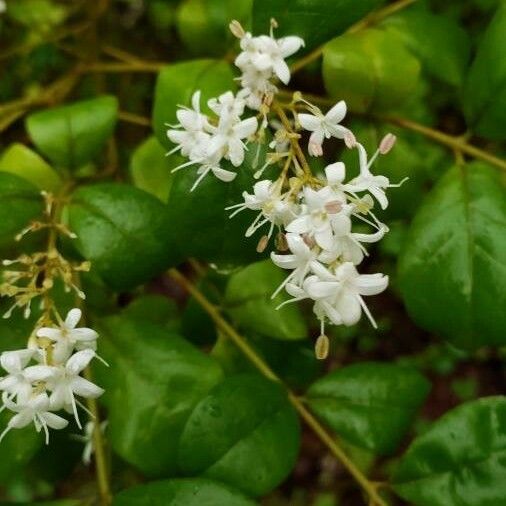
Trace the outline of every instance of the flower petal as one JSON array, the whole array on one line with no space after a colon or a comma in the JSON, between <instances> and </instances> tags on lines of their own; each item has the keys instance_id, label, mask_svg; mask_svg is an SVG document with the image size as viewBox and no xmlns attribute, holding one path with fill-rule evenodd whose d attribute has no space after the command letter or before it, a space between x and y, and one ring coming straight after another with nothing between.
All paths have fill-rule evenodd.
<instances>
[{"instance_id":1,"label":"flower petal","mask_svg":"<svg viewBox=\"0 0 506 506\"><path fill-rule=\"evenodd\" d=\"M74 329L80 320L82 316L82 311L78 308L72 308L68 313L65 320L65 326L70 329Z\"/></svg>"}]
</instances>

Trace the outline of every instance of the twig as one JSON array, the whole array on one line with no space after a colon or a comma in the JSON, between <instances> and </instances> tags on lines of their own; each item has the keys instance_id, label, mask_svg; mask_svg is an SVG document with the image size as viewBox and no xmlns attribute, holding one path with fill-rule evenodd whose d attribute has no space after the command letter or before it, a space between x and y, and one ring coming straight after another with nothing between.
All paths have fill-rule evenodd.
<instances>
[{"instance_id":1,"label":"twig","mask_svg":"<svg viewBox=\"0 0 506 506\"><path fill-rule=\"evenodd\" d=\"M190 293L214 321L218 329L231 339L245 355L265 377L282 384L281 380L275 373L263 360L250 345L245 338L238 333L223 317L216 307L208 300L204 294L176 269L171 269L168 274L189 293ZM289 400L301 417L333 454L357 481L368 495L371 504L377 506L388 506L383 498L378 494L376 484L371 482L367 478L341 448L334 437L327 431L294 393L286 387Z\"/></svg>"},{"instance_id":2,"label":"twig","mask_svg":"<svg viewBox=\"0 0 506 506\"><path fill-rule=\"evenodd\" d=\"M145 127L151 127L151 120L147 117L125 111L118 111L118 118L122 121L129 123L134 124Z\"/></svg>"}]
</instances>

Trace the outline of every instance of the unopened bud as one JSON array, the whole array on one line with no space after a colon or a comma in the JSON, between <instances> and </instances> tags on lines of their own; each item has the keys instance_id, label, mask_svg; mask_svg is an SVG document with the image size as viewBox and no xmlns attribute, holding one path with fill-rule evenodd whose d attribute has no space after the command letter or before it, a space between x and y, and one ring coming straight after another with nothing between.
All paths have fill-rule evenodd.
<instances>
[{"instance_id":1,"label":"unopened bud","mask_svg":"<svg viewBox=\"0 0 506 506\"><path fill-rule=\"evenodd\" d=\"M352 132L348 130L345 134L344 137L344 141L347 148L351 149L355 147L356 145L356 140L355 136Z\"/></svg>"},{"instance_id":2,"label":"unopened bud","mask_svg":"<svg viewBox=\"0 0 506 506\"><path fill-rule=\"evenodd\" d=\"M261 237L257 245L256 251L259 253L261 253L265 250L267 246L269 241L269 237L266 235L265 235Z\"/></svg>"},{"instance_id":3,"label":"unopened bud","mask_svg":"<svg viewBox=\"0 0 506 506\"><path fill-rule=\"evenodd\" d=\"M395 135L391 133L387 133L381 141L379 148L379 152L383 155L387 154L392 148L394 145L397 139Z\"/></svg>"},{"instance_id":4,"label":"unopened bud","mask_svg":"<svg viewBox=\"0 0 506 506\"><path fill-rule=\"evenodd\" d=\"M328 357L329 349L329 340L327 336L323 334L321 335L320 335L316 341L315 346L315 355L318 360L323 360Z\"/></svg>"},{"instance_id":5,"label":"unopened bud","mask_svg":"<svg viewBox=\"0 0 506 506\"><path fill-rule=\"evenodd\" d=\"M336 200L336 201L327 202L324 206L325 209L327 213L331 214L335 214L339 213L342 209L342 204L341 202Z\"/></svg>"},{"instance_id":6,"label":"unopened bud","mask_svg":"<svg viewBox=\"0 0 506 506\"><path fill-rule=\"evenodd\" d=\"M232 20L229 25L229 28L232 34L236 37L240 39L244 37L245 36L245 32L241 24L236 20Z\"/></svg>"}]
</instances>

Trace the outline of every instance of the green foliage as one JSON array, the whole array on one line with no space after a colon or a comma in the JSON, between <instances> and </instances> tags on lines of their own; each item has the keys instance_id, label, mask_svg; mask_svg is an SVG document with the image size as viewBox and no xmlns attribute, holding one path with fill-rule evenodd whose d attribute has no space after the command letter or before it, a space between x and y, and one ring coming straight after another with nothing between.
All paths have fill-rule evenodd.
<instances>
[{"instance_id":1,"label":"green foliage","mask_svg":"<svg viewBox=\"0 0 506 506\"><path fill-rule=\"evenodd\" d=\"M238 492L226 486L208 479L175 479L173 480L155 482L130 488L121 492L114 498L113 506L237 506L254 506L255 503L251 501Z\"/></svg>"},{"instance_id":2,"label":"green foliage","mask_svg":"<svg viewBox=\"0 0 506 506\"><path fill-rule=\"evenodd\" d=\"M316 381L308 390L307 397L310 406L321 418L341 436L351 443L368 449L380 455L391 454L396 450L406 434L419 408L425 400L429 392L430 384L422 375L415 370L387 363L364 362L338 369Z\"/></svg>"},{"instance_id":3,"label":"green foliage","mask_svg":"<svg viewBox=\"0 0 506 506\"><path fill-rule=\"evenodd\" d=\"M276 32L276 36L287 35L298 35L304 39L307 51L341 34L348 28L367 14L372 10L382 5L385 0L362 0L358 2L354 0L335 0L331 2L324 0L254 0L253 9L253 34L267 33L270 25L270 19L274 18L280 27Z\"/></svg>"},{"instance_id":4,"label":"green foliage","mask_svg":"<svg viewBox=\"0 0 506 506\"><path fill-rule=\"evenodd\" d=\"M7 172L0 172L0 251L5 253L15 245L15 236L34 219L41 215L43 208L43 203L39 191L32 184L18 176Z\"/></svg>"},{"instance_id":5,"label":"green foliage","mask_svg":"<svg viewBox=\"0 0 506 506\"><path fill-rule=\"evenodd\" d=\"M212 390L194 409L185 425L179 444L179 465L184 473L193 475L199 474L228 483L253 496L265 494L277 486L291 470L297 457L299 444L299 428L297 416L287 399L282 387L258 375L240 375L228 378Z\"/></svg>"},{"instance_id":6,"label":"green foliage","mask_svg":"<svg viewBox=\"0 0 506 506\"><path fill-rule=\"evenodd\" d=\"M18 143L14 143L3 152L0 161L0 171L14 174L27 180L42 190L55 192L60 187L62 182L58 174L36 153L27 147Z\"/></svg>"},{"instance_id":7,"label":"green foliage","mask_svg":"<svg viewBox=\"0 0 506 506\"><path fill-rule=\"evenodd\" d=\"M482 163L475 162L465 166L452 168L441 180L427 198L415 217L399 261L399 281L405 303L410 314L420 326L447 339L459 347L475 348L485 345L503 345L505 341L506 316L502 308L506 303L506 236L503 231L506 220L505 187L501 177L494 169Z\"/></svg>"},{"instance_id":8,"label":"green foliage","mask_svg":"<svg viewBox=\"0 0 506 506\"><path fill-rule=\"evenodd\" d=\"M463 404L446 414L433 424L427 432L415 439L400 461L394 476L394 489L402 497L416 506L496 506L506 502L506 487L503 478L505 472L504 451L504 429L506 425L506 398L497 396L485 398Z\"/></svg>"},{"instance_id":9,"label":"green foliage","mask_svg":"<svg viewBox=\"0 0 506 506\"><path fill-rule=\"evenodd\" d=\"M357 112L375 111L382 112L398 108L411 98L418 83L420 68L420 63L399 41L398 37L392 33L375 29L370 29L345 35L334 39L325 46L323 54L323 78L327 93L336 100L345 100L350 110Z\"/></svg>"},{"instance_id":10,"label":"green foliage","mask_svg":"<svg viewBox=\"0 0 506 506\"><path fill-rule=\"evenodd\" d=\"M119 290L127 290L147 281L167 268L177 262L177 252L174 250L170 232L170 219L165 206L152 196L131 186L107 183L81 187L73 196L68 209L70 227L78 236L75 244L80 253L87 259L92 261L95 269L112 288Z\"/></svg>"},{"instance_id":11,"label":"green foliage","mask_svg":"<svg viewBox=\"0 0 506 506\"><path fill-rule=\"evenodd\" d=\"M190 106L191 97L197 89L202 91L201 102L202 112L209 112L207 101L211 98L219 96L223 92L234 88L234 75L230 65L223 61L206 59L178 63L167 67L159 73L156 84L153 111L153 129L160 143L169 150L175 147L168 139L166 133L168 128L166 124L177 124L176 112L178 105Z\"/></svg>"},{"instance_id":12,"label":"green foliage","mask_svg":"<svg viewBox=\"0 0 506 506\"><path fill-rule=\"evenodd\" d=\"M92 161L102 149L105 143L112 133L115 126L118 106L116 97L110 96L102 96L69 105L34 113L27 118L26 125L29 134L36 147L58 167L67 170L76 169Z\"/></svg>"},{"instance_id":13,"label":"green foliage","mask_svg":"<svg viewBox=\"0 0 506 506\"><path fill-rule=\"evenodd\" d=\"M179 6L177 14L177 27L180 38L191 53L201 55L219 57L227 53L234 44L234 38L228 27L231 20L238 20L246 28L249 24L252 4L253 0L184 0Z\"/></svg>"},{"instance_id":14,"label":"green foliage","mask_svg":"<svg viewBox=\"0 0 506 506\"><path fill-rule=\"evenodd\" d=\"M506 61L503 50L506 44L506 4L501 3L482 39L468 76L463 96L463 109L470 127L478 134L488 138L502 140L506 139L504 126L506 119Z\"/></svg>"},{"instance_id":15,"label":"green foliage","mask_svg":"<svg viewBox=\"0 0 506 506\"><path fill-rule=\"evenodd\" d=\"M101 338L101 354L110 364L110 369L98 364L95 373L106 390L103 400L108 410L109 420L109 436L114 450L123 458L149 476L172 476L177 470L176 456L179 438L188 417L199 400L221 379L222 373L216 362L164 326L147 320L124 317L110 317L100 322Z\"/></svg>"},{"instance_id":16,"label":"green foliage","mask_svg":"<svg viewBox=\"0 0 506 506\"><path fill-rule=\"evenodd\" d=\"M231 276L227 285L225 295L225 307L227 312L238 325L242 329L276 339L287 340L303 339L307 337L307 329L302 315L297 305L293 304L286 305L282 308L276 309L278 305L290 298L285 292L272 299L272 295L287 276L269 260L266 260L249 265Z\"/></svg>"}]
</instances>

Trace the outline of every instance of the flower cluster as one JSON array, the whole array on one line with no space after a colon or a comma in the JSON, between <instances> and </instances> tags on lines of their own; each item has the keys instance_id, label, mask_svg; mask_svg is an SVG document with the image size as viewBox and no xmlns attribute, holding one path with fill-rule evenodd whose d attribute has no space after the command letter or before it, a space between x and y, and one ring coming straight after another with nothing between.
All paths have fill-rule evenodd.
<instances>
[{"instance_id":1,"label":"flower cluster","mask_svg":"<svg viewBox=\"0 0 506 506\"><path fill-rule=\"evenodd\" d=\"M258 180L266 167L280 164L281 170L277 179L263 179L254 184L252 193L243 192L243 202L227 207L232 217L246 209L259 213L245 232L248 237L266 225L269 231L259 239L257 250L264 251L274 231L278 231L276 245L279 252L271 252L271 259L277 266L292 271L272 296L285 289L292 298L285 303L311 298L315 314L320 321L321 333L316 345L317 357L326 357L329 339L325 336L325 324L354 325L364 312L375 328L376 323L364 300L365 296L378 294L387 288L389 277L382 274L359 274L357 267L368 253L364 244L378 242L389 229L372 213L376 201L383 210L388 206L386 190L399 184L391 184L387 177L373 174L371 168L378 156L387 154L395 142L395 135L387 134L371 158L351 130L341 124L347 113L345 101L337 102L326 114L296 91L291 102L280 102L274 97L278 91L274 79L288 84L291 72L284 59L295 53L305 42L295 35L276 40L272 35L255 37L245 32L237 22L231 22L231 30L240 40L241 52L234 62L243 73L239 80L242 88L235 96L230 91L207 104L218 117L215 121L201 113L199 107L200 91L193 96L193 109L182 108L177 112L180 129L168 130L168 136L190 160L176 169L199 163L200 177L193 187L210 171L224 181L232 180L236 174L218 167L222 159L229 159L236 168L244 162L245 139L254 139L258 145L269 138L273 139L268 146L274 151L267 154L265 165L253 175ZM333 138L343 140L346 148L357 152L360 171L356 177L347 178L345 164L339 160L326 166L324 175L314 174L300 144L302 138L308 138L307 153L312 157L324 156L324 141ZM260 111L259 118L264 118L259 128L256 118L240 119L246 107ZM370 230L357 231L355 226L358 222ZM267 136L265 130L270 127L273 132Z\"/></svg>"},{"instance_id":2,"label":"flower cluster","mask_svg":"<svg viewBox=\"0 0 506 506\"><path fill-rule=\"evenodd\" d=\"M238 175L232 170L225 169L221 166L222 160L228 160L233 167L239 167L244 161L246 142L254 137L259 128L258 118L254 116L243 118L248 108L254 110L261 110L269 105L277 90L272 80L278 78L285 84L290 80L290 70L284 59L297 51L303 44L303 39L293 36L276 39L272 36L254 37L243 30L239 23L231 22L231 31L239 37L242 51L234 63L243 72L239 80L242 89L235 95L230 91L208 101L208 107L216 115L212 118L201 112L200 102L201 94L199 90L194 93L191 101L192 107L180 107L176 114L178 123L174 125L168 125L167 137L177 146L169 153L179 152L190 160L173 170L176 171L192 165L198 165L198 176L191 190L193 191L207 174L211 173L219 179L226 182L232 181Z\"/></svg>"},{"instance_id":3,"label":"flower cluster","mask_svg":"<svg viewBox=\"0 0 506 506\"><path fill-rule=\"evenodd\" d=\"M6 408L15 413L0 437L0 442L10 430L26 427L33 422L37 431L44 430L47 444L49 437L49 429L64 429L68 424L68 420L54 412L64 410L74 415L78 427L82 428L78 412L78 406L90 414L86 408L76 397L89 398L96 398L103 393L102 389L80 375L96 355L96 341L98 334L90 328L76 328L81 316L81 309L73 308L64 320L60 322L58 327L41 327L36 332L37 339L30 341L26 349L3 352L0 356L0 365L8 374L0 380L3 404L2 410Z\"/></svg>"}]
</instances>

